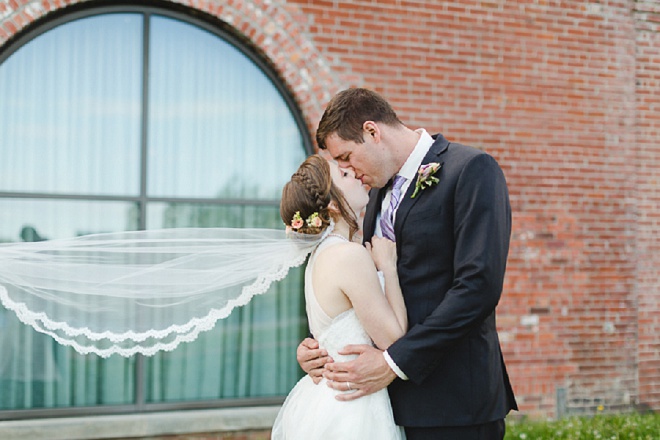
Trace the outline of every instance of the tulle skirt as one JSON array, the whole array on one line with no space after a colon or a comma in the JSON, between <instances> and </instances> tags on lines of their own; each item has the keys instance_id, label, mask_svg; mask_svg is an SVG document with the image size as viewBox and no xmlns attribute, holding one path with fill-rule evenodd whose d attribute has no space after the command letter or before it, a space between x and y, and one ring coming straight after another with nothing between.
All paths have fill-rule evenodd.
<instances>
[{"instance_id":1,"label":"tulle skirt","mask_svg":"<svg viewBox=\"0 0 660 440\"><path fill-rule=\"evenodd\" d=\"M395 425L388 394L385 389L352 401L342 402L335 399L336 395L342 393L328 387L324 379L317 386L309 376L305 376L296 385L285 400L273 426L271 439L276 440L331 440L363 440L367 439L394 440L405 439L403 428Z\"/></svg>"}]
</instances>

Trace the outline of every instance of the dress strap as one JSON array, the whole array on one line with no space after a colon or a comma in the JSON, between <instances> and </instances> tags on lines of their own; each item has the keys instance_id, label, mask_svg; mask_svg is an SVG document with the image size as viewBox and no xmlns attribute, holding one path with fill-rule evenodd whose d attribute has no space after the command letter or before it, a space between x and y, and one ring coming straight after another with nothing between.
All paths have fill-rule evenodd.
<instances>
[{"instance_id":1,"label":"dress strap","mask_svg":"<svg viewBox=\"0 0 660 440\"><path fill-rule=\"evenodd\" d=\"M315 263L316 257L321 251L333 245L348 242L346 238L338 234L330 233L316 248L310 256L305 272L305 294L306 310L308 318L308 322L310 330L315 337L321 334L332 322L333 318L327 315L318 302L313 287L312 278L312 274Z\"/></svg>"}]
</instances>

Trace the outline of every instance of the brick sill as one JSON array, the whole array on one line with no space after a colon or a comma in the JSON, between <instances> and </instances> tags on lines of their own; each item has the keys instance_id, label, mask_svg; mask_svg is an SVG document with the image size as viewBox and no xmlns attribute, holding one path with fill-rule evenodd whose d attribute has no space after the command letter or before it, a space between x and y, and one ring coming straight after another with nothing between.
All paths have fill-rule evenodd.
<instances>
[{"instance_id":1,"label":"brick sill","mask_svg":"<svg viewBox=\"0 0 660 440\"><path fill-rule=\"evenodd\" d=\"M280 406L263 406L261 407L231 408L203 410L192 410L136 414L21 420L0 422L0 440L82 440L150 437L161 435L173 435L212 432L257 430L271 429Z\"/></svg>"}]
</instances>

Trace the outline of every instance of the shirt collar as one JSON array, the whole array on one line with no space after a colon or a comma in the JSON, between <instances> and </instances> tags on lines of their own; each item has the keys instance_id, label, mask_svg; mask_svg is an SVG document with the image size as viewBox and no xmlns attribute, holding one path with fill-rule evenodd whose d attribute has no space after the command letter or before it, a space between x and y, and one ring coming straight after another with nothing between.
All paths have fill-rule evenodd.
<instances>
[{"instance_id":1,"label":"shirt collar","mask_svg":"<svg viewBox=\"0 0 660 440\"><path fill-rule=\"evenodd\" d=\"M414 179L423 160L434 142L434 140L425 129L421 128L415 131L419 133L420 137L415 147L397 174L403 176L409 181Z\"/></svg>"}]
</instances>

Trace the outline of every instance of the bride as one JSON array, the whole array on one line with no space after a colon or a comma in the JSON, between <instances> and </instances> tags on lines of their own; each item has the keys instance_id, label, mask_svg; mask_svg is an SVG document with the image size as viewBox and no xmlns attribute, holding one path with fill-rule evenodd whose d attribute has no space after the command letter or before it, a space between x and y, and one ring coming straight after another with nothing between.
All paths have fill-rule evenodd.
<instances>
[{"instance_id":1,"label":"bride","mask_svg":"<svg viewBox=\"0 0 660 440\"><path fill-rule=\"evenodd\" d=\"M336 163L315 155L306 160L283 189L280 211L281 217L291 230L305 234L320 234L333 222L334 228L311 254L305 273L305 292L306 308L311 334L335 361L350 360L351 356L340 355L337 351L349 344L374 344L383 350L404 334L407 327L407 316L396 269L396 251L394 242L376 237L366 248L353 241L358 225L356 213L361 212L368 200L367 191L351 171L340 169ZM345 391L337 391L326 386L324 378L317 386L308 374L300 380L289 394L278 415L272 430L272 439L404 439L403 430L395 425L388 395L385 389L353 401L341 402L334 398L338 393L352 393L350 383L346 383ZM384 281L384 294L379 274Z\"/></svg>"}]
</instances>

